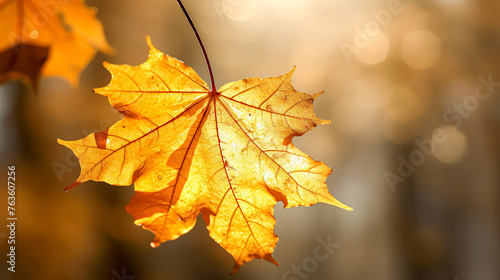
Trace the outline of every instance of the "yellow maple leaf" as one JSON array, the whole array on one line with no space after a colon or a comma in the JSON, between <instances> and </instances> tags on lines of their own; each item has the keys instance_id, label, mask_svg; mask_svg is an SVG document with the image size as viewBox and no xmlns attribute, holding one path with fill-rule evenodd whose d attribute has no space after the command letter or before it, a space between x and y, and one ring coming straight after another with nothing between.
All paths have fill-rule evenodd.
<instances>
[{"instance_id":1,"label":"yellow maple leaf","mask_svg":"<svg viewBox=\"0 0 500 280\"><path fill-rule=\"evenodd\" d=\"M316 117L313 111L313 102L321 93L311 95L296 91L291 84L293 70L283 76L268 78L252 78L229 83L214 92L189 66L157 50L148 38L149 56L146 62L138 66L104 64L112 75L111 83L104 88L94 89L96 93L106 96L111 105L125 117L106 130L75 141L57 141L73 150L81 164L81 175L67 190L89 180L102 181L114 185L129 185L134 183L135 194L127 208L137 224L153 232L156 236L151 246L156 247L162 242L175 239L193 228L200 212L205 220L211 237L236 258L233 273L245 262L258 258L277 264L271 255L279 238L274 233L275 220L273 210L277 201L282 201L285 207L308 206L321 202L352 210L335 199L328 191L325 181L332 170L323 163L314 160L293 145L292 138L303 134L320 124L330 123Z\"/></svg>"},{"instance_id":2,"label":"yellow maple leaf","mask_svg":"<svg viewBox=\"0 0 500 280\"><path fill-rule=\"evenodd\" d=\"M78 84L78 76L94 56L98 49L108 53L113 51L106 41L102 26L95 16L95 10L86 6L83 0L0 0L0 56L3 60L0 64L0 83L10 79L27 78L34 84L39 75L38 70L34 74L32 68L41 62L45 62L40 71L43 76L55 75L64 77L73 85ZM48 47L48 53L42 51ZM22 51L27 49L32 51Z\"/></svg>"}]
</instances>

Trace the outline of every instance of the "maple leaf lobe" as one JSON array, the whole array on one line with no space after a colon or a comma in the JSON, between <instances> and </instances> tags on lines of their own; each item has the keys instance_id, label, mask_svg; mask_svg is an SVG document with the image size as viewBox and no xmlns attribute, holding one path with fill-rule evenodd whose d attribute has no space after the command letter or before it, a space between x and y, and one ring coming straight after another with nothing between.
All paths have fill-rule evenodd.
<instances>
[{"instance_id":1,"label":"maple leaf lobe","mask_svg":"<svg viewBox=\"0 0 500 280\"><path fill-rule=\"evenodd\" d=\"M235 258L233 273L245 262L258 258L277 264L271 255L279 239L274 233L274 208L278 200L283 202L285 207L308 206L321 202L352 210L338 201L328 191L325 180L332 170L324 164L314 160L294 146L291 139L329 121L316 118L312 103L322 92L312 95L296 91L292 86L291 79L295 68L282 76L267 78L250 78L226 84L214 93L192 68L156 49L147 36L150 49L148 59L139 66L104 64L113 77L106 87L93 90L98 94L106 96L111 105L125 117L105 131L74 141L58 141L74 151L81 164L81 174L74 184L90 180L106 182L113 185L134 185L135 194L126 209L133 216L135 224L151 231L156 235L151 245L155 247L163 242L174 239L194 228L198 214L202 214L211 237Z\"/></svg>"}]
</instances>

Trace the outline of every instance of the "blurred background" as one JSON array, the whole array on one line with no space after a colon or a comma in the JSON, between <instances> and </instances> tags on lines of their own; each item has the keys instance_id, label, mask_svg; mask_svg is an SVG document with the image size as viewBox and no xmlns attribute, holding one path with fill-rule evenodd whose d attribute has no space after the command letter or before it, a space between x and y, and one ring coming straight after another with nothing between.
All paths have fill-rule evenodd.
<instances>
[{"instance_id":1,"label":"blurred background","mask_svg":"<svg viewBox=\"0 0 500 280\"><path fill-rule=\"evenodd\" d=\"M326 204L284 210L281 202L274 209L277 222L275 233L281 238L274 253L279 267L259 259L246 264L232 277L233 258L210 238L202 218L188 234L154 249L149 246L154 234L136 227L124 207L133 195L133 187L115 187L102 183L88 182L67 193L61 190L76 180L80 170L77 160L69 150L57 144L56 139L74 140L106 128L122 117L109 106L106 98L93 93L91 89L106 86L111 77L101 62L136 65L145 61L148 53L145 36L149 34L158 49L185 62L208 82L209 78L203 57L190 26L175 1L105 1L87 0L87 4L96 8L109 42L117 50L114 55L98 54L81 75L79 86L72 88L66 81L56 77L42 78L37 96L29 87L15 81L0 85L1 208L6 208L7 165L15 164L17 183L16 274L6 271L7 228L0 227L0 279L239 279L446 280L500 279L500 50L500 2L491 0L369 0L342 1L338 0L226 0L184 1L205 43L213 68L217 86L243 78L278 76L297 66L293 81L296 90L309 93L326 91L314 104L317 116L333 121L293 140L296 145L315 159L324 162L334 170L327 181L331 194L355 210L350 213ZM314 252L326 242L336 243L330 250L322 249L320 259ZM1 209L1 220L6 221L7 212Z\"/></svg>"}]
</instances>

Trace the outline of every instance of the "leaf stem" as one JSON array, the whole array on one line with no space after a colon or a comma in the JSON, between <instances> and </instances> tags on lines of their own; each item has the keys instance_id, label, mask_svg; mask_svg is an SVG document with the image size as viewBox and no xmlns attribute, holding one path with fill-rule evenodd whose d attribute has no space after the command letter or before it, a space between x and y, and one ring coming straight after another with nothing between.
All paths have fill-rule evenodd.
<instances>
[{"instance_id":1,"label":"leaf stem","mask_svg":"<svg viewBox=\"0 0 500 280\"><path fill-rule=\"evenodd\" d=\"M183 11L191 26L194 32L198 42L202 50L208 68L211 81L211 88L212 93L216 93L216 87L212 70L208 56L206 50L199 34L192 20L187 11L180 0L177 0L177 2Z\"/></svg>"}]
</instances>

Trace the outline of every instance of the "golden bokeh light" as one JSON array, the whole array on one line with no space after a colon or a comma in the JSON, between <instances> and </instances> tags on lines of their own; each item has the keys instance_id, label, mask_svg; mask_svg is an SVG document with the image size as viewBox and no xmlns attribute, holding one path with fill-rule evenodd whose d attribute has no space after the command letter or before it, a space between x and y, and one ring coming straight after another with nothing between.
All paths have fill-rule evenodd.
<instances>
[{"instance_id":1,"label":"golden bokeh light","mask_svg":"<svg viewBox=\"0 0 500 280\"><path fill-rule=\"evenodd\" d=\"M415 122L417 122L422 115L425 109L425 100L422 95L418 94L406 87L402 86L399 86L388 93L386 100L384 121L382 125L384 137L393 143L400 144L410 141L415 137L416 129Z\"/></svg>"},{"instance_id":2,"label":"golden bokeh light","mask_svg":"<svg viewBox=\"0 0 500 280\"><path fill-rule=\"evenodd\" d=\"M417 30L406 35L403 39L401 46L401 58L406 64L415 69L427 69L435 65L441 54L441 43L438 37L426 30Z\"/></svg>"},{"instance_id":3,"label":"golden bokeh light","mask_svg":"<svg viewBox=\"0 0 500 280\"><path fill-rule=\"evenodd\" d=\"M440 128L445 131L446 141L442 143L436 145L434 156L437 160L447 164L452 164L460 161L466 153L468 144L467 137L462 131L453 126L444 126Z\"/></svg>"},{"instance_id":4,"label":"golden bokeh light","mask_svg":"<svg viewBox=\"0 0 500 280\"><path fill-rule=\"evenodd\" d=\"M33 39L37 39L39 36L39 32L35 30L31 32L30 37Z\"/></svg>"},{"instance_id":5,"label":"golden bokeh light","mask_svg":"<svg viewBox=\"0 0 500 280\"><path fill-rule=\"evenodd\" d=\"M383 133L385 138L394 143L400 144L409 141L414 137L416 132L415 127L415 123L421 116L424 111L425 99L420 95L418 95L407 87L399 86L391 91L388 95L386 101L385 116L383 124Z\"/></svg>"},{"instance_id":6,"label":"golden bokeh light","mask_svg":"<svg viewBox=\"0 0 500 280\"><path fill-rule=\"evenodd\" d=\"M405 87L398 87L390 94L389 99L389 103L387 107L386 115L389 120L396 122L403 123L407 123L412 121L418 118L422 113L424 109L423 102L422 98L415 93L409 89Z\"/></svg>"},{"instance_id":7,"label":"golden bokeh light","mask_svg":"<svg viewBox=\"0 0 500 280\"><path fill-rule=\"evenodd\" d=\"M387 36L381 33L376 36L372 38L370 43L366 48L362 49L360 53L355 56L360 61L366 64L377 64L382 62L386 59L389 52L390 46L390 42Z\"/></svg>"},{"instance_id":8,"label":"golden bokeh light","mask_svg":"<svg viewBox=\"0 0 500 280\"><path fill-rule=\"evenodd\" d=\"M230 18L235 21L245 21L250 19L255 16L256 12L259 2L258 0L247 0L243 1L241 0L224 0L222 5L224 13Z\"/></svg>"}]
</instances>

